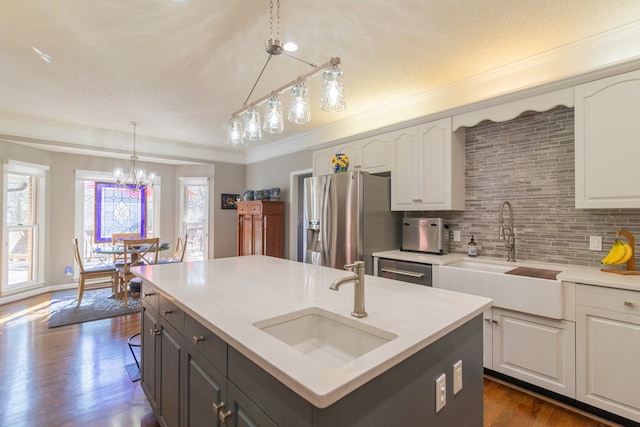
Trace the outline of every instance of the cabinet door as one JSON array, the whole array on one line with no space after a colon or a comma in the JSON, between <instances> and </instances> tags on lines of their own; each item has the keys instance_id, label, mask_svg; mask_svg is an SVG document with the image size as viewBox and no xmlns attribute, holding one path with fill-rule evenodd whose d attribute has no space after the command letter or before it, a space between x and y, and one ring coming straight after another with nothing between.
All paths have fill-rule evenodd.
<instances>
[{"instance_id":1,"label":"cabinet door","mask_svg":"<svg viewBox=\"0 0 640 427\"><path fill-rule=\"evenodd\" d=\"M252 254L257 255L265 255L264 248L264 240L263 215L253 215L251 219L252 220L253 236L253 250Z\"/></svg>"},{"instance_id":2,"label":"cabinet door","mask_svg":"<svg viewBox=\"0 0 640 427\"><path fill-rule=\"evenodd\" d=\"M487 309L483 314L483 366L488 369L493 369L493 330L492 309Z\"/></svg>"},{"instance_id":3,"label":"cabinet door","mask_svg":"<svg viewBox=\"0 0 640 427\"><path fill-rule=\"evenodd\" d=\"M640 208L640 187L633 174L637 169L640 156L640 146L637 135L637 125L640 121L640 70L576 86L574 91L575 97L575 198L576 208Z\"/></svg>"},{"instance_id":4,"label":"cabinet door","mask_svg":"<svg viewBox=\"0 0 640 427\"><path fill-rule=\"evenodd\" d=\"M415 210L419 209L419 171L420 165L418 153L418 139L417 126L392 133L392 137L394 152L393 167L391 171L391 199L391 210Z\"/></svg>"},{"instance_id":5,"label":"cabinet door","mask_svg":"<svg viewBox=\"0 0 640 427\"><path fill-rule=\"evenodd\" d=\"M181 403L180 380L182 349L181 336L161 318L160 325L160 343L158 365L159 363L159 397L160 401L158 407L159 421L164 426L172 427L180 425L180 413Z\"/></svg>"},{"instance_id":6,"label":"cabinet door","mask_svg":"<svg viewBox=\"0 0 640 427\"><path fill-rule=\"evenodd\" d=\"M227 406L231 413L226 421L225 425L234 427L255 426L267 427L271 426L275 427L278 425L272 420L229 380L227 383Z\"/></svg>"},{"instance_id":7,"label":"cabinet door","mask_svg":"<svg viewBox=\"0 0 640 427\"><path fill-rule=\"evenodd\" d=\"M576 305L577 338L577 399L591 405L617 414L640 423L640 393L638 388L640 383L640 365L637 360L640 353L640 316L585 306Z\"/></svg>"},{"instance_id":8,"label":"cabinet door","mask_svg":"<svg viewBox=\"0 0 640 427\"><path fill-rule=\"evenodd\" d=\"M190 351L187 353L186 382L185 387L186 393L185 397L186 413L186 418L185 425L194 427L205 426L218 426L222 425L214 408L214 404L219 405L225 401L226 389L226 379L224 375L195 352Z\"/></svg>"},{"instance_id":9,"label":"cabinet door","mask_svg":"<svg viewBox=\"0 0 640 427\"><path fill-rule=\"evenodd\" d=\"M360 162L362 170L372 173L377 173L388 172L392 169L394 152L393 151L393 144L391 138L391 134L385 134L379 136L373 137L359 142L360 146Z\"/></svg>"},{"instance_id":10,"label":"cabinet door","mask_svg":"<svg viewBox=\"0 0 640 427\"><path fill-rule=\"evenodd\" d=\"M566 321L561 321L493 308L493 370L530 383L575 399L575 323Z\"/></svg>"},{"instance_id":11,"label":"cabinet door","mask_svg":"<svg viewBox=\"0 0 640 427\"><path fill-rule=\"evenodd\" d=\"M249 214L245 214L240 217L240 231L239 229L241 243L239 247L240 252L239 255L251 255L254 253L253 230L253 216Z\"/></svg>"},{"instance_id":12,"label":"cabinet door","mask_svg":"<svg viewBox=\"0 0 640 427\"><path fill-rule=\"evenodd\" d=\"M264 243L263 241L265 255L276 257L283 257L283 220L282 215L276 214L272 215L265 215L263 218L263 233Z\"/></svg>"},{"instance_id":13,"label":"cabinet door","mask_svg":"<svg viewBox=\"0 0 640 427\"><path fill-rule=\"evenodd\" d=\"M157 344L159 329L157 319L157 313L143 304L142 309L141 353L141 385L146 395L153 410L155 411L157 406L157 362Z\"/></svg>"},{"instance_id":14,"label":"cabinet door","mask_svg":"<svg viewBox=\"0 0 640 427\"><path fill-rule=\"evenodd\" d=\"M332 147L326 147L328 148L313 151L312 156L312 162L313 174L314 176L330 174L333 172L332 169L331 160L333 156L333 151Z\"/></svg>"}]
</instances>

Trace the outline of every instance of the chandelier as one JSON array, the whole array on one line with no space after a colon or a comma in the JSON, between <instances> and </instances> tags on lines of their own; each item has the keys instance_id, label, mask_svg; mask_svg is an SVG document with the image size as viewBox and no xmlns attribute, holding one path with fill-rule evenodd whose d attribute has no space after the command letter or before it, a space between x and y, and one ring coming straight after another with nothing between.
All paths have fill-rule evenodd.
<instances>
[{"instance_id":1,"label":"chandelier","mask_svg":"<svg viewBox=\"0 0 640 427\"><path fill-rule=\"evenodd\" d=\"M279 39L280 0L276 4L276 31L274 36L273 0L269 1L271 34L265 45L265 49L268 54L267 60L259 74L241 108L233 113L231 118L227 124L227 142L235 147L244 145L244 141L254 141L262 139L262 131L269 133L282 133L284 129L283 109L282 102L277 98L289 88L291 100L287 116L288 121L297 124L308 123L311 119L308 89L305 82L321 73L323 74L321 109L325 111L343 111L346 107L343 83L343 72L338 68L340 57L333 57L328 61L320 65L305 61L284 51L282 43ZM272 57L282 54L311 66L313 70L272 91L268 94L250 103L248 102ZM260 115L256 107L265 104L264 113L264 120L261 127Z\"/></svg>"},{"instance_id":2,"label":"chandelier","mask_svg":"<svg viewBox=\"0 0 640 427\"><path fill-rule=\"evenodd\" d=\"M131 162L130 170L127 176L124 175L124 169L118 167L113 169L113 178L117 186L125 186L128 188L134 189L138 191L144 188L149 187L153 188L157 174L155 172L151 172L147 175L145 170L137 167L138 156L136 154L136 127L140 124L137 122L130 122L133 126L133 154L130 156Z\"/></svg>"}]
</instances>

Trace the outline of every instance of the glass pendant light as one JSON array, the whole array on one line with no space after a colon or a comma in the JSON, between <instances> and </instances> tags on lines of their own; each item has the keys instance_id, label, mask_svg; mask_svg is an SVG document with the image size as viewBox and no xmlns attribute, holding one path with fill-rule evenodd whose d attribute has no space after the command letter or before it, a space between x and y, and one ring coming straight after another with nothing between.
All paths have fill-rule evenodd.
<instances>
[{"instance_id":1,"label":"glass pendant light","mask_svg":"<svg viewBox=\"0 0 640 427\"><path fill-rule=\"evenodd\" d=\"M242 128L242 124L236 117L232 117L227 125L227 142L235 147L243 145L244 143L242 136L243 133Z\"/></svg>"},{"instance_id":2,"label":"glass pendant light","mask_svg":"<svg viewBox=\"0 0 640 427\"><path fill-rule=\"evenodd\" d=\"M243 114L243 138L250 141L260 140L262 139L260 122L260 118L259 114L253 106Z\"/></svg>"},{"instance_id":3,"label":"glass pendant light","mask_svg":"<svg viewBox=\"0 0 640 427\"><path fill-rule=\"evenodd\" d=\"M266 101L264 117L263 128L264 131L270 133L283 133L283 118L282 103L274 96L273 96Z\"/></svg>"},{"instance_id":4,"label":"glass pendant light","mask_svg":"<svg viewBox=\"0 0 640 427\"><path fill-rule=\"evenodd\" d=\"M288 120L296 124L302 124L310 122L311 119L310 108L308 93L308 88L302 83L298 83L297 85L291 88L291 103L288 115Z\"/></svg>"},{"instance_id":5,"label":"glass pendant light","mask_svg":"<svg viewBox=\"0 0 640 427\"><path fill-rule=\"evenodd\" d=\"M335 112L342 111L346 108L346 104L344 95L343 76L343 71L333 65L332 67L324 71L323 75L322 96L322 100L321 109L324 111Z\"/></svg>"}]
</instances>

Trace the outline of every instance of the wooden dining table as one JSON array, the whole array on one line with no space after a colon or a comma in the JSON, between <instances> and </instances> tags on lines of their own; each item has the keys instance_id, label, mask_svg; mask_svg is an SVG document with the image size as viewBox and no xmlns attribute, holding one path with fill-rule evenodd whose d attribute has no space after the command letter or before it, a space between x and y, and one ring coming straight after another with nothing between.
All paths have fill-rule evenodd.
<instances>
[{"instance_id":1,"label":"wooden dining table","mask_svg":"<svg viewBox=\"0 0 640 427\"><path fill-rule=\"evenodd\" d=\"M95 246L92 251L97 254L104 255L124 255L124 244L118 244L116 245L107 245ZM159 247L159 251L163 251L168 250L171 248L169 243L161 241ZM151 251L155 251L152 248ZM131 260L134 262L136 260Z\"/></svg>"}]
</instances>

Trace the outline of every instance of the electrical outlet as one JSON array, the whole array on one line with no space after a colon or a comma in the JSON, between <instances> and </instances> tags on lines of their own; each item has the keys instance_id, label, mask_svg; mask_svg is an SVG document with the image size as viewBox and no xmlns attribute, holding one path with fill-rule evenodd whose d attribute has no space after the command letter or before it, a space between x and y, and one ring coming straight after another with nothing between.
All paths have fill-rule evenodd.
<instances>
[{"instance_id":1,"label":"electrical outlet","mask_svg":"<svg viewBox=\"0 0 640 427\"><path fill-rule=\"evenodd\" d=\"M602 237L600 236L590 236L590 240L589 249L591 251L602 251Z\"/></svg>"},{"instance_id":2,"label":"electrical outlet","mask_svg":"<svg viewBox=\"0 0 640 427\"><path fill-rule=\"evenodd\" d=\"M458 393L462 388L463 387L462 372L462 360L457 361L453 366L453 393L454 395Z\"/></svg>"},{"instance_id":3,"label":"electrical outlet","mask_svg":"<svg viewBox=\"0 0 640 427\"><path fill-rule=\"evenodd\" d=\"M453 233L453 241L459 242L460 240L461 242L461 231L459 230L454 230Z\"/></svg>"},{"instance_id":4,"label":"electrical outlet","mask_svg":"<svg viewBox=\"0 0 640 427\"><path fill-rule=\"evenodd\" d=\"M438 413L446 404L446 374L442 373L441 376L436 379L435 384L435 409Z\"/></svg>"}]
</instances>

